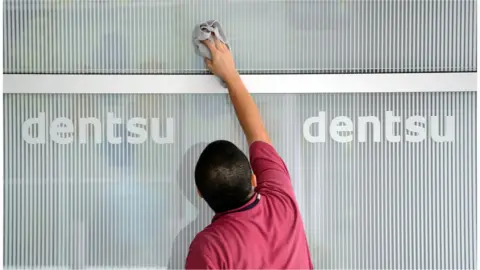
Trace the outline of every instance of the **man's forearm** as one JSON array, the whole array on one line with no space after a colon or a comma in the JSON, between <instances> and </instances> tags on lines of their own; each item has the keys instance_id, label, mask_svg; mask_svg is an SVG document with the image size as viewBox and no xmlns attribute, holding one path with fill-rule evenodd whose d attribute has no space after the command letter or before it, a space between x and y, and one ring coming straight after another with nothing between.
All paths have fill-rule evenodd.
<instances>
[{"instance_id":1,"label":"man's forearm","mask_svg":"<svg viewBox=\"0 0 480 270\"><path fill-rule=\"evenodd\" d=\"M271 143L267 135L256 104L243 83L237 70L236 71L234 60L228 47L214 36L214 42L208 41L203 42L209 49L212 55L212 59L205 58L205 62L207 66L213 73L221 78L227 83L230 95L237 117L244 132L249 145L256 141L263 141L269 143Z\"/></svg>"},{"instance_id":2,"label":"man's forearm","mask_svg":"<svg viewBox=\"0 0 480 270\"><path fill-rule=\"evenodd\" d=\"M263 141L269 143L271 143L263 124L258 108L239 75L236 75L227 81L229 93L238 119L247 139L249 145L256 141Z\"/></svg>"}]
</instances>

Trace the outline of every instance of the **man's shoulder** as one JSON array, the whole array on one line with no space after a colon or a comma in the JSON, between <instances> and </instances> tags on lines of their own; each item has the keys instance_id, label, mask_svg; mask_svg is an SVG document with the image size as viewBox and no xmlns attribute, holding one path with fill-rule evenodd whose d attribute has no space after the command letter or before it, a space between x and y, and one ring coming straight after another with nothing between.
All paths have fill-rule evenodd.
<instances>
[{"instance_id":1,"label":"man's shoulder","mask_svg":"<svg viewBox=\"0 0 480 270\"><path fill-rule=\"evenodd\" d=\"M229 237L232 233L232 229L239 220L233 215L227 215L221 217L210 224L197 234L191 243L190 248L200 249L201 250L208 253L218 254L223 252L231 244L230 237Z\"/></svg>"},{"instance_id":2,"label":"man's shoulder","mask_svg":"<svg viewBox=\"0 0 480 270\"><path fill-rule=\"evenodd\" d=\"M216 247L220 241L219 240L219 233L218 229L215 228L214 224L210 224L197 234L194 238L190 246L191 250L193 248L198 248L207 250L212 249Z\"/></svg>"},{"instance_id":3,"label":"man's shoulder","mask_svg":"<svg viewBox=\"0 0 480 270\"><path fill-rule=\"evenodd\" d=\"M188 254L187 261L197 260L208 259L210 263L217 263L216 259L224 249L221 245L219 238L218 232L215 231L210 224L196 235L190 245Z\"/></svg>"},{"instance_id":4,"label":"man's shoulder","mask_svg":"<svg viewBox=\"0 0 480 270\"><path fill-rule=\"evenodd\" d=\"M215 243L216 241L214 235L207 227L196 235L192 242L191 242L186 260L185 269L218 269L218 259L216 254L219 250Z\"/></svg>"}]
</instances>

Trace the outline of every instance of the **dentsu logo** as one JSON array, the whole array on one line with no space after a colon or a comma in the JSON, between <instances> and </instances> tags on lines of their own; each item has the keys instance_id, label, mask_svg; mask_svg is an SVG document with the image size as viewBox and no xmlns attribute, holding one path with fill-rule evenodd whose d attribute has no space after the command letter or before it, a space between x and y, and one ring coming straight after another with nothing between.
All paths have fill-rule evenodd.
<instances>
[{"instance_id":1,"label":"dentsu logo","mask_svg":"<svg viewBox=\"0 0 480 270\"><path fill-rule=\"evenodd\" d=\"M79 144L86 144L88 141L88 131L93 128L94 134L93 141L97 144L101 143L104 135L103 132L106 131L107 141L112 144L119 144L123 142L123 137L115 135L116 126L125 124L122 118L115 117L115 113L107 112L106 127L99 118L91 117L78 119L78 130L76 130L74 121L68 118L63 117L55 118L47 127L45 112L40 112L37 118L30 118L25 121L22 126L22 136L23 140L30 144L46 144L47 128L51 140L59 144L69 144L74 142L78 135ZM160 135L160 118L152 118L148 124L148 119L137 117L126 120L126 128L128 135L126 141L131 144L141 144L148 140L149 135L154 142L158 144L169 144L174 143L174 122L173 118L166 118L165 125L166 134ZM31 132L36 125L37 129L36 136ZM148 133L149 128L150 134Z\"/></svg>"},{"instance_id":2,"label":"dentsu logo","mask_svg":"<svg viewBox=\"0 0 480 270\"><path fill-rule=\"evenodd\" d=\"M104 128L106 132L107 141L112 144L119 144L123 142L123 137L115 135L116 126L125 124L122 118L115 117L114 113L107 113L106 128L99 118L91 117L78 119L78 130L76 130L74 122L68 118L62 117L56 118L47 126L45 113L41 112L37 118L29 118L22 125L22 139L30 144L42 144L46 143L47 128L51 140L59 144L69 144L74 142L77 136L80 144L88 143L87 135L90 128L94 130L94 143L102 143ZM354 123L351 118L344 116L339 116L332 119L327 127L326 112L320 111L317 116L307 118L303 124L303 135L305 140L312 143L322 143L326 142L327 129L332 139L337 142L342 143L352 142L354 137ZM421 142L427 138L427 129L431 139L437 142L449 142L454 141L455 133L455 116L445 116L444 135L440 134L439 116L431 116L428 124L426 118L422 116L412 116L406 119L404 126L406 130L404 139L408 142ZM140 144L146 142L150 136L153 142L160 144L169 144L174 143L174 118L166 118L165 125L165 134L160 135L160 118L151 118L149 122L146 118L136 117L126 120L126 129L128 133L126 141L131 144ZM382 142L382 130L388 142L402 142L402 134L395 134L395 126L401 124L401 116L393 116L393 111L387 111L385 115L385 127L382 127L380 119L375 116L366 116L358 117L356 135L358 142L367 142L367 131L369 126L373 127L373 142ZM31 129L36 126L37 130L36 134L32 134ZM311 132L316 129L315 135Z\"/></svg>"},{"instance_id":3,"label":"dentsu logo","mask_svg":"<svg viewBox=\"0 0 480 270\"><path fill-rule=\"evenodd\" d=\"M404 139L408 142L421 142L427 139L427 129L431 139L437 142L449 142L454 141L455 133L455 120L454 116L445 116L444 135L440 135L439 116L430 116L428 124L426 118L422 116L412 116L406 119L404 126L406 130ZM392 142L402 142L402 134L395 134L395 127L401 125L401 116L394 116L393 111L386 111L385 118L385 127L381 127L381 122L379 118L375 116L366 116L358 117L355 136L359 142L367 142L367 132L368 126L373 126L373 142L381 142L383 130L387 141ZM322 143L326 141L327 125L325 111L320 111L318 116L310 117L306 119L303 125L303 136L308 142L315 143ZM354 138L354 123L351 118L344 116L338 116L331 120L328 129L331 138L335 141L341 143L345 143L352 142ZM313 129L316 129L315 135L311 134Z\"/></svg>"}]
</instances>

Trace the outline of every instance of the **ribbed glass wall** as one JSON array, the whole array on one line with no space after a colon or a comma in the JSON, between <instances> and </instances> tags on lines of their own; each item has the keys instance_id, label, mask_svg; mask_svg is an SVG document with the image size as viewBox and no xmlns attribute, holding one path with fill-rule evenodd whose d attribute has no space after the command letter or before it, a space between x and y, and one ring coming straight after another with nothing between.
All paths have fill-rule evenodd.
<instances>
[{"instance_id":1,"label":"ribbed glass wall","mask_svg":"<svg viewBox=\"0 0 480 270\"><path fill-rule=\"evenodd\" d=\"M182 268L189 245L195 234L209 224L212 213L196 195L192 173L196 159L205 145L215 139L231 140L246 151L247 147L230 103L222 94L4 94L4 269L61 268ZM292 94L254 94L274 143L288 166L304 220L315 268L322 269L411 269L472 269L476 267L477 238L476 109L477 92L450 93ZM101 1L9 0L4 2L4 73L105 74L205 74L202 59L194 54L190 33L197 22L217 18L225 28L240 71L245 74L297 73L470 72L476 72L477 44L476 0L417 1L356 1L176 0Z\"/></svg>"},{"instance_id":2,"label":"ribbed glass wall","mask_svg":"<svg viewBox=\"0 0 480 270\"><path fill-rule=\"evenodd\" d=\"M191 34L195 24L211 19L218 19L225 29L240 70L244 73L318 73L472 71L476 70L477 45L476 0L452 0L440 1L420 0L412 1L396 0L382 1L364 0L360 1L348 0L229 0L148 0L128 1L108 0L104 1L82 0L66 1L20 0L6 0L4 6L4 71L11 73L204 73L204 65L202 59L194 54L191 39Z\"/></svg>"},{"instance_id":3,"label":"ribbed glass wall","mask_svg":"<svg viewBox=\"0 0 480 270\"><path fill-rule=\"evenodd\" d=\"M222 95L199 95L111 94L93 95L9 94L4 96L5 148L5 223L4 258L6 267L161 267L182 268L189 245L194 235L210 223L211 213L194 191L193 166L205 144L216 139L228 139L248 150L231 106ZM315 267L322 269L344 268L425 268L474 269L476 249L476 129L476 94L472 92L456 93L369 94L313 94L255 95L274 143L288 165L304 219ZM351 124L351 131L332 131L331 126L345 127ZM131 123L145 121L144 134Z\"/></svg>"}]
</instances>

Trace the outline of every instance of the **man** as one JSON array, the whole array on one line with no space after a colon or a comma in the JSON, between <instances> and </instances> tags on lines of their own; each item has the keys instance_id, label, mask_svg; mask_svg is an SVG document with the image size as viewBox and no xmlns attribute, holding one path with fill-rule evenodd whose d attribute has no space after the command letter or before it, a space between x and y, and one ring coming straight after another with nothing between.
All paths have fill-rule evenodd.
<instances>
[{"instance_id":1,"label":"man","mask_svg":"<svg viewBox=\"0 0 480 270\"><path fill-rule=\"evenodd\" d=\"M313 269L303 223L287 168L273 146L262 122L257 106L244 85L235 67L232 55L226 46L216 39L205 42L212 54L212 60L205 60L209 69L226 82L235 112L249 144L250 162L243 152L229 141L215 141L207 146L198 159L194 174L198 193L214 211L215 215L210 225L196 235L190 246L185 267L189 269Z\"/></svg>"}]
</instances>

